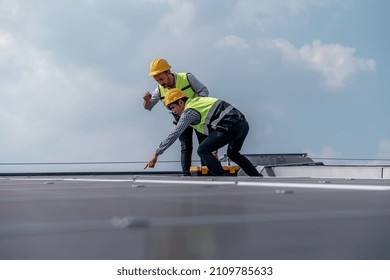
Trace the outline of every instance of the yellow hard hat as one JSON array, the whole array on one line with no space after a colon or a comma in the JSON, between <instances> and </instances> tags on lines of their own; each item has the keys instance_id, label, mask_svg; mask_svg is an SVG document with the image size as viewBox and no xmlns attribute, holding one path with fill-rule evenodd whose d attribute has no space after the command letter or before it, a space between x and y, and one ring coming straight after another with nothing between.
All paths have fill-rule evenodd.
<instances>
[{"instance_id":1,"label":"yellow hard hat","mask_svg":"<svg viewBox=\"0 0 390 280\"><path fill-rule=\"evenodd\" d=\"M170 89L165 96L164 103L165 101L165 106L167 106L180 99L186 96L182 90L178 88L172 88L174 89Z\"/></svg>"},{"instance_id":2,"label":"yellow hard hat","mask_svg":"<svg viewBox=\"0 0 390 280\"><path fill-rule=\"evenodd\" d=\"M156 59L150 63L150 71L149 76L154 76L158 74L166 71L170 69L171 67L166 60L161 58L158 58Z\"/></svg>"}]
</instances>

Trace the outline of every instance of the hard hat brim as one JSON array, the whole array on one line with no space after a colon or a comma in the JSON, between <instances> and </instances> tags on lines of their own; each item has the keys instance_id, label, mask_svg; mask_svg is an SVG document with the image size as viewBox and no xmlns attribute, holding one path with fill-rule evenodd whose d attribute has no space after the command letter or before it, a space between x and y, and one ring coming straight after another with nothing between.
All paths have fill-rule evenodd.
<instances>
[{"instance_id":1,"label":"hard hat brim","mask_svg":"<svg viewBox=\"0 0 390 280\"><path fill-rule=\"evenodd\" d=\"M151 72L147 75L150 76L154 76L163 72L166 72L164 71L155 71Z\"/></svg>"}]
</instances>

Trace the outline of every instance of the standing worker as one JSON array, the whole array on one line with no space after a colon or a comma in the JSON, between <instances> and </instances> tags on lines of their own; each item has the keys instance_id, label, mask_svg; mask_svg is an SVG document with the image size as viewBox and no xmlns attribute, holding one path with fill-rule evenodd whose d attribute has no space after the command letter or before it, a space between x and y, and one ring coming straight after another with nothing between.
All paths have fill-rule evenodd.
<instances>
[{"instance_id":1,"label":"standing worker","mask_svg":"<svg viewBox=\"0 0 390 280\"><path fill-rule=\"evenodd\" d=\"M209 94L207 87L202 83L191 73L181 73L171 72L171 67L165 59L158 58L151 62L149 76L153 76L157 83L159 84L151 95L150 92L146 92L143 98L144 100L143 104L144 108L150 111L159 100L164 101L167 93L171 88L180 88L188 98L192 98L200 96L207 97ZM181 144L181 163L183 175L188 176L190 175L191 160L193 147L193 127L187 127L179 136L179 140ZM197 137L199 144L203 141L205 137L202 133L196 132ZM173 113L175 119L174 124L178 124L179 116Z\"/></svg>"},{"instance_id":2,"label":"standing worker","mask_svg":"<svg viewBox=\"0 0 390 280\"><path fill-rule=\"evenodd\" d=\"M213 176L220 176L224 175L224 170L220 162L212 153L228 144L227 150L227 154L230 159L240 166L247 175L262 177L262 176L249 160L239 152L242 147L249 130L249 126L243 114L237 109L228 103L220 99L209 97L196 97L189 99L181 89L175 88L168 91L165 97L165 104L172 112L180 117L177 126L159 146L145 167L153 168L155 165L159 156L174 143L182 132L190 126L208 137L201 142L198 148L198 154L204 162Z\"/></svg>"}]
</instances>

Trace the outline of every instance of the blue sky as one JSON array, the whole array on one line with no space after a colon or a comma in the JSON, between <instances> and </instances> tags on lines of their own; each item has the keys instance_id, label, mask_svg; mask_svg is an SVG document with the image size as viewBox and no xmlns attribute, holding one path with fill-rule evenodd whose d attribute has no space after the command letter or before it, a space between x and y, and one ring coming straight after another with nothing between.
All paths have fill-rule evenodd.
<instances>
[{"instance_id":1,"label":"blue sky","mask_svg":"<svg viewBox=\"0 0 390 280\"><path fill-rule=\"evenodd\" d=\"M386 28L389 24L390 1L382 0L371 1L361 0L291 0L287 1L245 0L210 1L168 0L101 0L37 1L0 0L0 154L1 162L36 162L147 161L160 142L172 130L171 117L159 103L151 113L142 108L142 97L145 91L152 91L156 85L153 78L148 77L149 62L158 57L166 58L176 72L191 72L208 87L211 95L232 103L248 117L251 129L243 149L243 153L285 153L306 152L313 157L362 158L390 158L389 103L390 43ZM175 143L159 160L179 160L179 144ZM136 164L131 169L140 169L144 164Z\"/></svg>"}]
</instances>

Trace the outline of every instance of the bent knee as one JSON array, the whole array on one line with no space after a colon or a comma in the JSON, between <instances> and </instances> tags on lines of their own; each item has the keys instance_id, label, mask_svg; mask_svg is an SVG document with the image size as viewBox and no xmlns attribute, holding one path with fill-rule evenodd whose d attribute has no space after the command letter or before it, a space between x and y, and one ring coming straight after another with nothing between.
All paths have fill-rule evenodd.
<instances>
[{"instance_id":1,"label":"bent knee","mask_svg":"<svg viewBox=\"0 0 390 280\"><path fill-rule=\"evenodd\" d=\"M227 152L227 156L231 159L233 160L234 159L241 157L241 156L240 152L236 151L228 150Z\"/></svg>"},{"instance_id":2,"label":"bent knee","mask_svg":"<svg viewBox=\"0 0 390 280\"><path fill-rule=\"evenodd\" d=\"M204 155L208 154L212 152L211 149L210 150L207 146L201 145L200 144L197 150L198 155Z\"/></svg>"}]
</instances>

